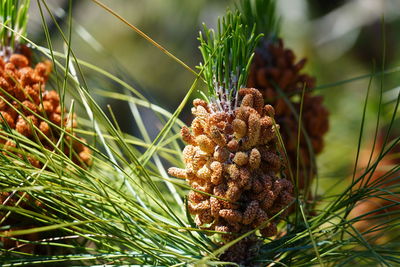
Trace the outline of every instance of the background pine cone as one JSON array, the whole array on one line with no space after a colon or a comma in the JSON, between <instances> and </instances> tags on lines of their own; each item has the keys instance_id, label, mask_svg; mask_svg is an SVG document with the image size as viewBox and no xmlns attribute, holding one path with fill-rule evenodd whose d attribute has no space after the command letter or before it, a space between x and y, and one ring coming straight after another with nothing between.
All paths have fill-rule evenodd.
<instances>
[{"instance_id":1,"label":"background pine cone","mask_svg":"<svg viewBox=\"0 0 400 267\"><path fill-rule=\"evenodd\" d=\"M309 75L300 73L306 62L306 58L296 62L294 54L292 50L285 48L282 39L277 42L272 42L264 41L256 51L249 76L248 82L248 86L256 88L260 90L266 103L271 104L275 109L275 120L281 127L281 133L294 176L296 174L298 123L298 119L296 114L300 114L300 102L303 89L306 90L304 97L303 103L302 124L311 142L312 152L308 146L303 132L300 143L299 189L304 189L309 188L316 171L316 166L313 166L311 155L320 153L323 149L324 144L323 137L329 128L329 113L323 105L323 96L312 96L312 90L315 86L315 79ZM286 95L296 113L294 113L285 100L279 93L277 87ZM287 168L285 172L289 176L289 169Z\"/></svg>"},{"instance_id":2,"label":"background pine cone","mask_svg":"<svg viewBox=\"0 0 400 267\"><path fill-rule=\"evenodd\" d=\"M391 175L387 176L387 172L400 164L400 145L396 145L392 149L379 163L372 175L369 172L360 182L355 185L356 188L371 188L371 192L374 196L366 198L357 202L350 214L349 218L354 219L358 217L357 221L353 224L356 229L362 233L370 230L375 227L386 223L386 221L395 218L400 208L396 203L399 203L400 199L398 192L398 183L399 171L394 171ZM356 174L355 179L363 175L368 165L371 156L372 148L367 148L361 151L358 164L359 172ZM383 145L386 133L382 130L378 137L370 167L383 149ZM375 230L365 236L376 238L376 242L384 233L378 230ZM347 179L352 180L352 176Z\"/></svg>"}]
</instances>

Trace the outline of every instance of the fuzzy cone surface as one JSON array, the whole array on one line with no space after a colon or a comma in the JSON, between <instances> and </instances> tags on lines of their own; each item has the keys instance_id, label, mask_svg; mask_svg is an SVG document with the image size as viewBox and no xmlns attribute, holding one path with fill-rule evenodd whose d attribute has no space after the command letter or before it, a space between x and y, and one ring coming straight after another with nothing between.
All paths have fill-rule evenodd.
<instances>
[{"instance_id":1,"label":"fuzzy cone surface","mask_svg":"<svg viewBox=\"0 0 400 267\"><path fill-rule=\"evenodd\" d=\"M38 114L60 127L63 122L69 132L76 126L75 118L69 118L61 112L60 97L56 91L45 91L45 85L51 71L51 65L49 61L40 62L31 68L29 48L23 47L20 54L16 53L6 56L0 56L0 121L1 125L0 132L0 149L4 155L16 155L22 159L26 158L33 167L41 168L43 164L34 156L18 149L16 142L2 133L5 129L12 130L36 142L34 131L39 138L40 143L48 150L54 150L54 146L60 138L60 130L38 117ZM29 210L37 211L43 208L43 203L33 199L29 194L22 192L9 192L3 191L0 195L1 205L14 206ZM10 228L2 233L6 236L11 236L13 231L40 226L37 222L16 213L9 213L3 210L0 214L2 222L1 227L9 224ZM72 144L73 153L72 160L79 165L83 167L90 165L91 161L91 152L88 147L65 135L64 153L69 156L71 150L67 144ZM13 240L6 237L0 237L4 248L30 253L40 253L40 246ZM43 238L42 232L28 235L17 237L32 241ZM32 129L31 124L35 125L38 129Z\"/></svg>"},{"instance_id":2,"label":"fuzzy cone surface","mask_svg":"<svg viewBox=\"0 0 400 267\"><path fill-rule=\"evenodd\" d=\"M186 127L182 128L181 133L183 140L188 144L182 152L186 169L170 168L169 173L173 176L186 179L192 188L188 196L188 204L189 212L194 215L197 226L207 229L222 232L221 237L224 244L249 231L258 228L262 236L267 237L276 235L277 231L276 223L285 216L285 212L273 219L270 219L292 202L293 198L293 187L291 181L277 177L277 173L281 168L281 159L277 152L276 135L277 126L273 122L274 110L271 105L265 105L261 94L258 90L251 88L244 88L238 92L242 103L231 112L222 111L211 104L199 99L194 100L192 112L195 117L191 125L191 131ZM244 239L233 246L221 257L225 260L240 262L249 258L249 252L255 236Z\"/></svg>"},{"instance_id":3,"label":"fuzzy cone surface","mask_svg":"<svg viewBox=\"0 0 400 267\"><path fill-rule=\"evenodd\" d=\"M323 150L324 144L323 138L329 127L329 113L323 104L323 96L312 96L312 90L315 86L315 79L307 74L302 74L301 71L306 62L306 58L296 62L295 56L292 50L285 48L282 39L276 42L268 41L263 41L260 46L256 49L255 56L251 68L248 81L248 87L253 87L260 90L266 103L271 104L275 109L275 120L281 127L281 134L288 156L293 175L296 173L298 124L298 118L276 88L280 88L287 97L297 114L300 114L300 103L303 89L306 89L303 102L302 124L310 142L310 147L302 131L300 144L299 189L305 189L309 187L315 174L316 167L312 160L311 154L318 154ZM288 178L290 174L288 167L285 172Z\"/></svg>"}]
</instances>

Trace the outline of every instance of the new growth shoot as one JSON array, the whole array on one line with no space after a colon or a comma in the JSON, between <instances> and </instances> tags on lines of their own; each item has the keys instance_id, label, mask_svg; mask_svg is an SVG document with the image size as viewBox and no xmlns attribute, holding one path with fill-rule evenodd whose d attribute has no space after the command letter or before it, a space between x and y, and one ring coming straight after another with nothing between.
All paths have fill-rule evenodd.
<instances>
[{"instance_id":1,"label":"new growth shoot","mask_svg":"<svg viewBox=\"0 0 400 267\"><path fill-rule=\"evenodd\" d=\"M25 36L26 32L28 17L28 12L30 0L1 0L0 7L0 13L1 27L0 31L1 45L1 49L2 57L9 54L16 49L16 47L22 40L21 36Z\"/></svg>"},{"instance_id":2,"label":"new growth shoot","mask_svg":"<svg viewBox=\"0 0 400 267\"><path fill-rule=\"evenodd\" d=\"M242 16L243 23L251 27L255 27L255 33L263 33L265 39L273 40L277 38L279 34L280 24L280 20L276 13L276 0L241 0L237 8L241 12Z\"/></svg>"},{"instance_id":3,"label":"new growth shoot","mask_svg":"<svg viewBox=\"0 0 400 267\"><path fill-rule=\"evenodd\" d=\"M219 111L232 112L237 105L239 89L246 86L247 78L254 50L262 34L258 35L255 34L255 25L251 28L245 24L239 11L233 12L229 11L223 18L218 20L218 28L216 32L212 29L208 29L204 24L204 31L200 33L199 38L200 44L199 48L202 54L204 60L204 64L200 64L199 68L203 69L203 73L208 87L208 95L211 108L215 111Z\"/></svg>"}]
</instances>

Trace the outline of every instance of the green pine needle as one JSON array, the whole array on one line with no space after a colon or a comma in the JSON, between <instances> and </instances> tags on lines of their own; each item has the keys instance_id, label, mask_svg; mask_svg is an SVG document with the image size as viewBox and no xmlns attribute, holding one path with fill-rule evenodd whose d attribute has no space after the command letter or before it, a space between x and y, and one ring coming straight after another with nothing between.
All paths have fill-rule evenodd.
<instances>
[{"instance_id":1,"label":"green pine needle","mask_svg":"<svg viewBox=\"0 0 400 267\"><path fill-rule=\"evenodd\" d=\"M57 69L53 71L49 85L75 100L71 103L63 97L68 111L86 111L89 115L80 114L78 118L80 127L74 130L78 136L89 140L87 145L93 152L93 165L86 169L80 167L60 149L62 143L68 144L67 140L52 144L50 149L44 147L37 139L31 140L12 130L4 123L0 140L14 140L17 145L15 152L0 148L0 193L12 193L19 204L13 205L0 205L0 209L6 218L1 226L0 237L4 237L7 227L17 227L5 220L16 214L24 221L35 221L35 226L18 230L19 236L7 237L20 242L23 248L30 244L39 244L54 253L50 255L30 254L13 249L7 250L0 247L0 261L2 266L109 265L162 266L220 266L229 264L212 257L222 251L206 236L213 231L195 228L190 214L182 214L182 208L168 189L166 182L173 184L179 196L183 197L189 188L185 181L165 176L163 168L150 159L158 157L166 164L177 166L182 163L178 156L181 152L179 130L183 123L178 117L195 86L196 79L187 95L175 111L168 111L146 99L134 88L121 78L121 68L115 68L108 72L96 65L76 58L71 43L71 33L78 25L69 23L65 34L55 18L51 16L58 32L63 38L66 49L61 52L53 51L52 39L46 29L46 38L49 49L45 49L26 39L39 52L51 59ZM400 262L400 218L399 201L393 196L400 191L400 166L397 164L381 172L377 167L400 143L398 134L377 152L369 167L359 172L348 186L343 179L353 172L340 174L337 185L330 181L332 189L323 189L314 214L303 213L302 220L297 220L292 216L277 226L282 234L279 238L267 239L260 245L258 256L254 258L254 264L265 266L318 266L321 262L328 266L398 266ZM222 82L239 66L244 70L252 52L235 43L244 42L249 46L254 44L243 37L239 42L233 36L244 30L242 22L224 29L230 23L220 24L221 35L214 39L214 33L206 31L209 37L202 48L207 54L203 68L211 78L219 77ZM117 100L134 104L147 111L128 114L133 126L137 123L143 136L149 136L149 130L140 125L148 112L153 112L159 124L164 126L155 142L122 132L113 116L107 116L95 99L98 95L107 97L106 101ZM367 213L351 218L345 216L357 201L383 199L389 202ZM398 119L399 95L392 104L384 106L381 121L388 129L397 128L393 118ZM322 86L318 89L328 89L366 78L398 73L399 67ZM76 142L83 142L63 127L58 127L45 118L39 117ZM376 222L362 233L352 225L367 220ZM29 201L16 192L29 195L31 199L42 203L42 207L24 208ZM27 160L28 155L37 157L44 166L40 169L32 167ZM43 239L24 242L24 234L43 234ZM367 113L360 118L367 123L373 119ZM306 204L300 199L293 204L301 208ZM42 8L50 14L46 1L43 1ZM39 137L40 132L37 126L31 125ZM99 56L110 55L105 51L100 51ZM234 55L239 58L233 62L229 55ZM374 242L381 238L387 238L385 242ZM123 94L118 92L128 90L132 94ZM222 62L230 63L226 65L216 65ZM373 174L375 179L367 184ZM43 17L44 29L48 28ZM70 23L72 13L68 11ZM362 183L370 186L358 187ZM3 88L0 92L7 95ZM22 117L23 111L17 111Z\"/></svg>"},{"instance_id":2,"label":"green pine needle","mask_svg":"<svg viewBox=\"0 0 400 267\"><path fill-rule=\"evenodd\" d=\"M21 36L25 36L26 32L28 17L28 13L30 2L30 0L1 0L0 7L0 18L2 26L0 32L1 46L3 50L6 48L10 48L13 50L18 43L22 40Z\"/></svg>"},{"instance_id":3,"label":"green pine needle","mask_svg":"<svg viewBox=\"0 0 400 267\"><path fill-rule=\"evenodd\" d=\"M216 32L212 29L208 29L204 24L204 31L200 33L199 39L200 43L200 50L204 60L204 64L200 64L199 68L203 70L204 76L207 83L210 102L216 105L218 109L227 111L231 109L235 103L237 91L246 84L248 73L254 50L258 42L262 35L255 35L255 27L250 27L243 23L243 19L239 11L234 12L228 11L223 18L218 20L218 28Z\"/></svg>"}]
</instances>

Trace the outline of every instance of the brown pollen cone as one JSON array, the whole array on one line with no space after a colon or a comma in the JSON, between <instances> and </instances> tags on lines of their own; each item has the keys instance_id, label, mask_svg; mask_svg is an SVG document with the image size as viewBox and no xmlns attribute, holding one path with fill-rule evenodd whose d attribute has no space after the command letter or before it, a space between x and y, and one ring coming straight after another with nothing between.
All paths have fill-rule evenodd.
<instances>
[{"instance_id":1,"label":"brown pollen cone","mask_svg":"<svg viewBox=\"0 0 400 267\"><path fill-rule=\"evenodd\" d=\"M312 90L315 86L315 79L307 74L302 74L301 71L306 62L306 58L296 62L295 56L292 50L285 48L282 39L275 42L262 42L260 47L256 49L255 55L250 72L247 86L256 88L260 90L266 103L271 104L275 109L275 120L281 127L281 134L288 156L293 176L295 177L296 173L297 150L298 128L298 120L296 115L292 111L284 98L280 96L279 91L275 88L279 88L287 97L297 114L300 114L300 105L303 88L306 90L303 101L302 122L305 132L309 138L312 151L310 150L305 137L304 132L302 132L299 151L300 155L299 174L299 189L306 189L310 186L316 170L311 158L312 153L319 154L323 149L324 144L323 137L329 128L329 113L323 105L323 96L312 96ZM290 177L289 168L285 168L286 177Z\"/></svg>"},{"instance_id":2,"label":"brown pollen cone","mask_svg":"<svg viewBox=\"0 0 400 267\"><path fill-rule=\"evenodd\" d=\"M28 55L13 53L8 58L0 57L0 125L0 149L4 155L16 154L19 158L24 158L15 141L9 138L2 132L6 129L14 130L33 141L37 141L36 136L44 147L49 150L54 150L54 146L60 138L61 131L37 115L40 115L60 127L62 123L70 133L76 125L76 119L61 113L60 98L56 91L45 91L45 85L51 70L51 65L49 61L40 62L31 68L31 63ZM70 156L70 146L73 150L72 160L83 168L91 164L91 152L89 148L65 134L64 154ZM8 192L2 191L0 197L1 205L12 206L19 205L22 209L36 210L44 205L37 201L33 201L31 196L22 192ZM41 226L35 221L14 213L9 214L3 210L1 214L2 226L10 224L11 228L3 233L7 236L11 236L13 230L24 229ZM36 245L26 244L2 237L3 248L12 249L22 244L21 249L16 250L37 254ZM42 167L42 163L34 155L23 153L31 165L35 167ZM20 238L30 240L40 240L40 233L26 236L17 236ZM35 130L31 125L37 126ZM2 219L7 215L6 220Z\"/></svg>"},{"instance_id":3,"label":"brown pollen cone","mask_svg":"<svg viewBox=\"0 0 400 267\"><path fill-rule=\"evenodd\" d=\"M371 196L357 202L350 214L348 218L353 219L360 217L353 225L357 230L363 233L372 229L376 226L380 225L397 217L400 209L399 179L400 175L400 171L396 171L387 176L387 172L400 164L400 146L398 143L390 152L381 159L375 170L372 174L368 173L360 182L355 185L356 188L378 188L371 193L379 196ZM371 148L366 148L360 153L358 166L360 170L355 177L356 179L364 174L369 162L371 153ZM384 230L373 230L371 233L365 234L366 237L374 239L374 242L384 241L384 238L389 236L391 232L385 233ZM379 136L374 150L374 154L370 165L374 164L374 160L378 157L383 145L385 133L381 132ZM382 184L378 187L376 183ZM352 176L347 179L352 180Z\"/></svg>"},{"instance_id":4,"label":"brown pollen cone","mask_svg":"<svg viewBox=\"0 0 400 267\"><path fill-rule=\"evenodd\" d=\"M195 222L200 227L221 232L222 241L227 242L236 238L240 235L256 228L260 229L260 234L265 237L275 236L277 232L276 224L283 217L285 212L272 220L270 219L287 206L293 199L293 187L290 181L275 176L281 167L281 160L276 149L276 134L273 122L274 110L270 105L265 105L261 93L252 87L239 90L240 106L235 108L233 112L221 111L201 100L195 99L192 111L195 117L190 128L183 127L181 132L183 140L188 144L183 151L185 169L171 168L168 171L170 175L186 179L192 188L188 196L188 205L190 213L195 216ZM250 256L250 244L254 245L255 235L240 241L223 254L222 259L232 261L241 262Z\"/></svg>"}]
</instances>

